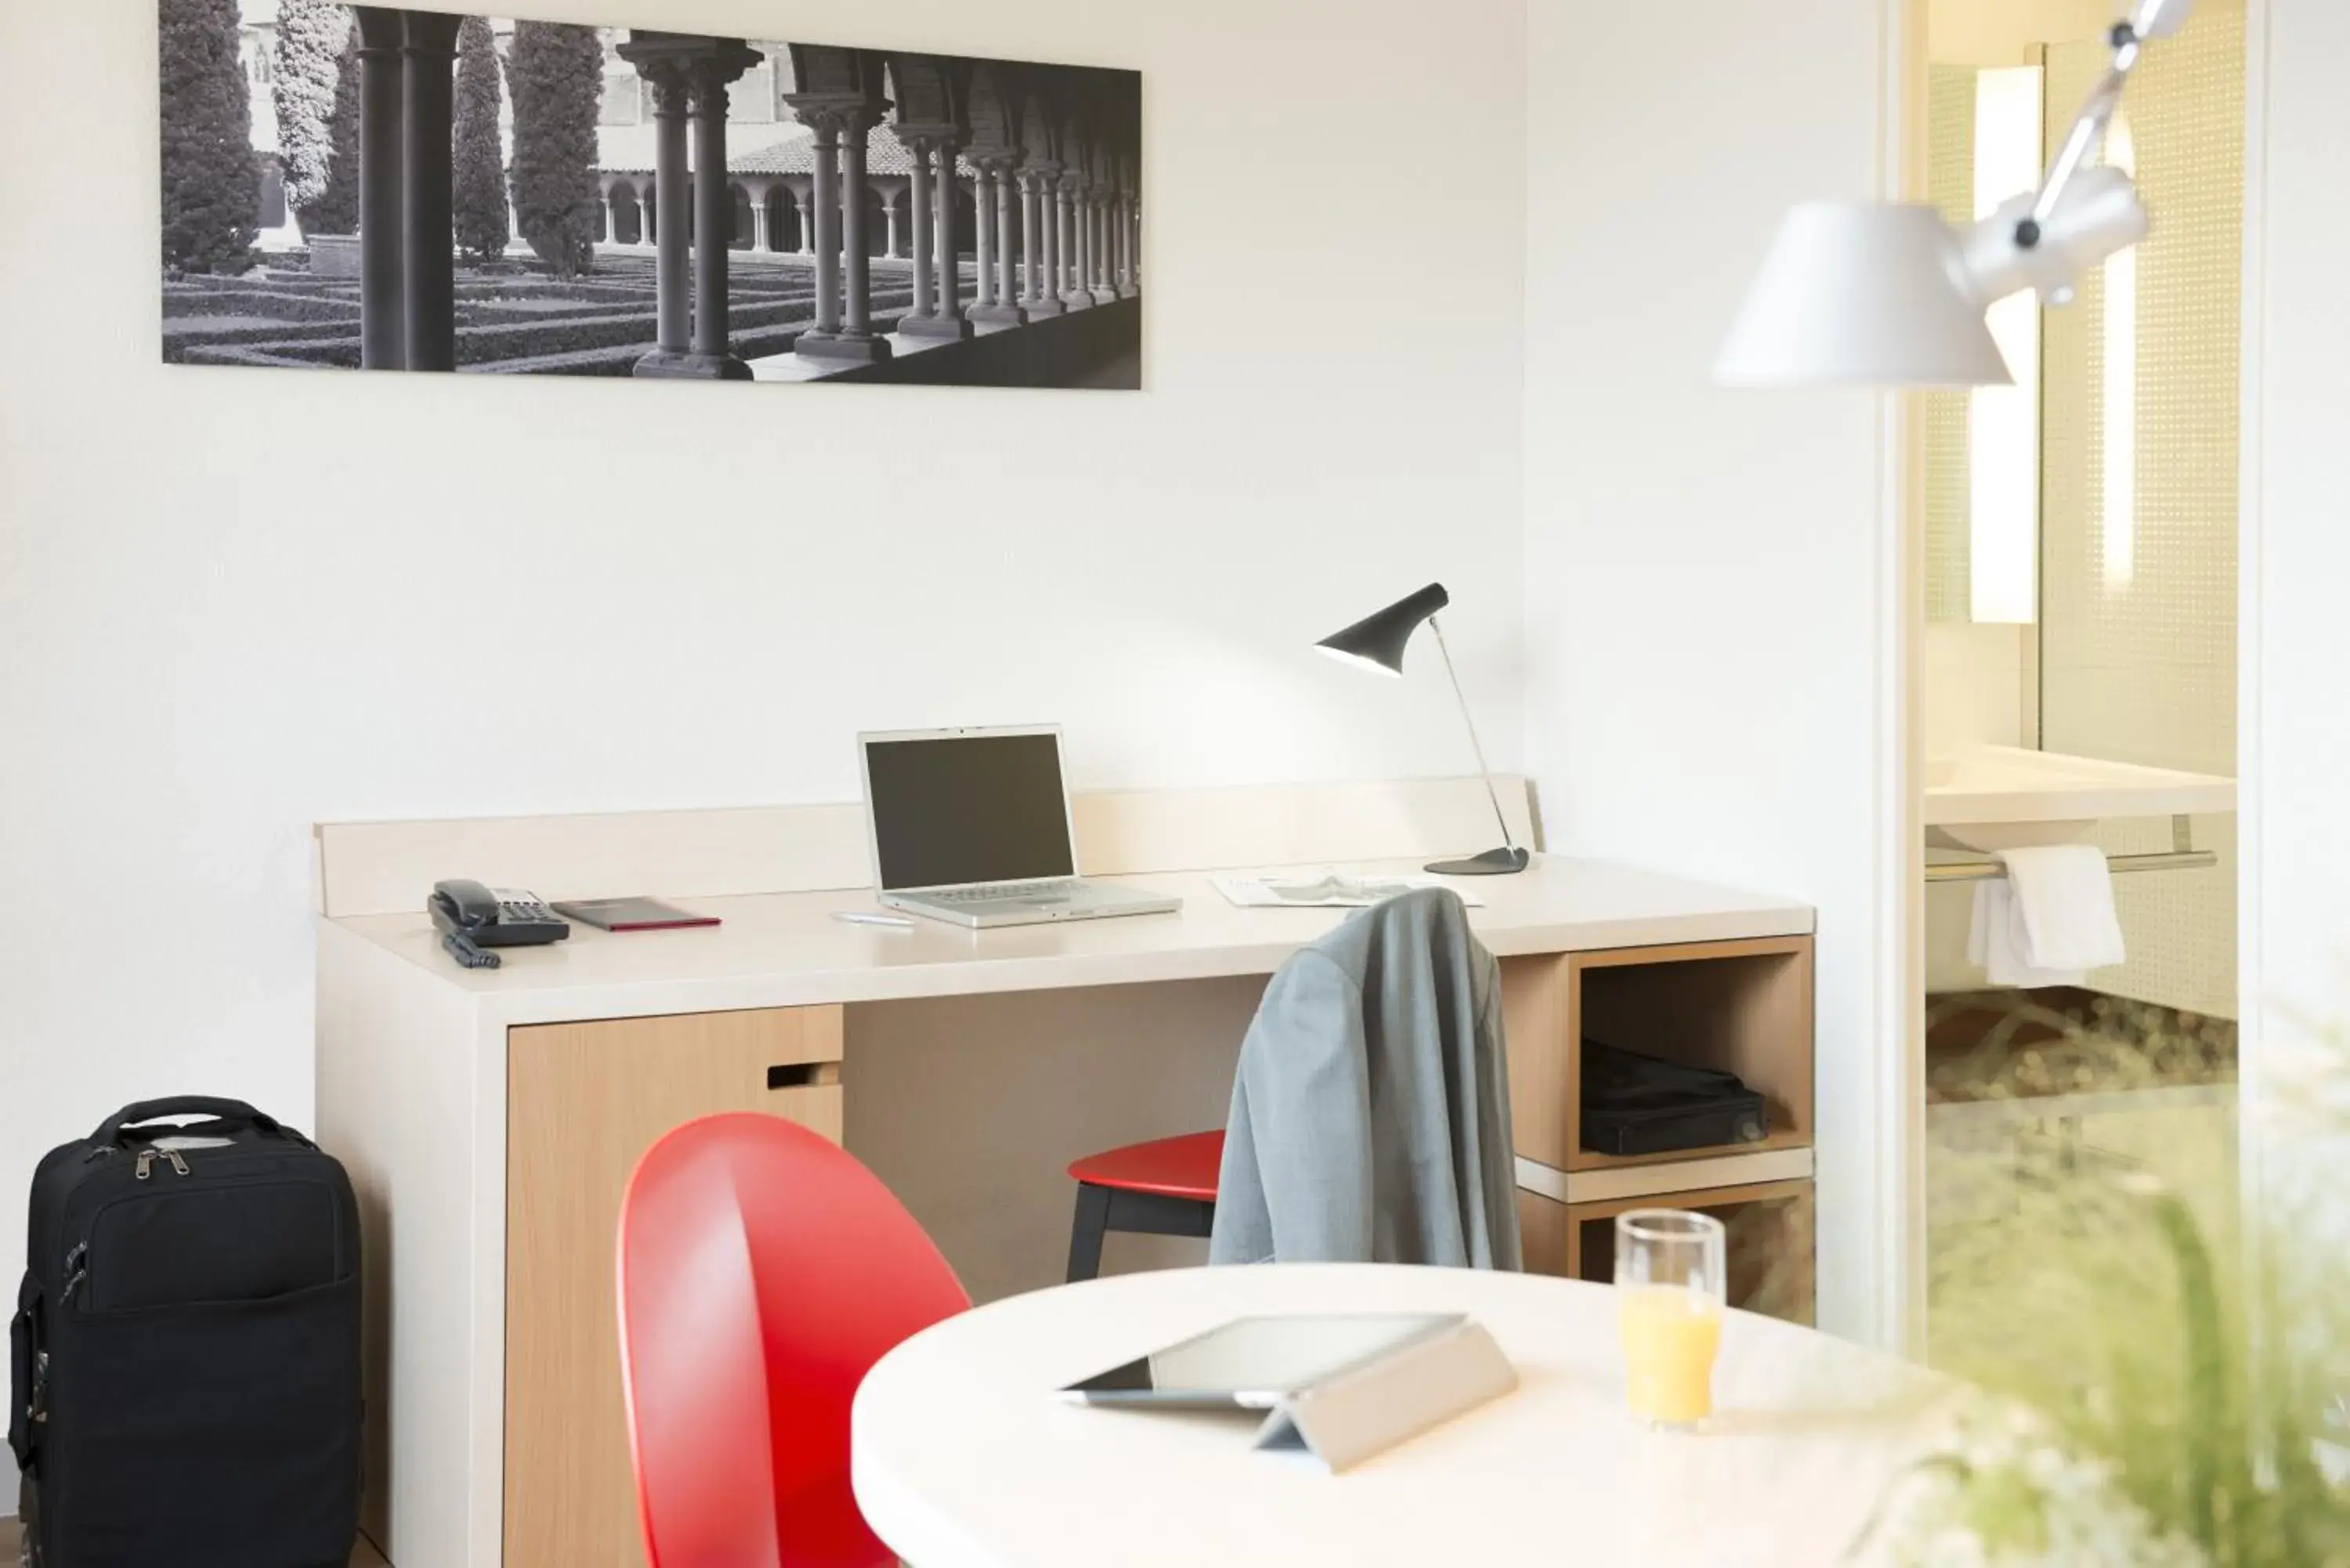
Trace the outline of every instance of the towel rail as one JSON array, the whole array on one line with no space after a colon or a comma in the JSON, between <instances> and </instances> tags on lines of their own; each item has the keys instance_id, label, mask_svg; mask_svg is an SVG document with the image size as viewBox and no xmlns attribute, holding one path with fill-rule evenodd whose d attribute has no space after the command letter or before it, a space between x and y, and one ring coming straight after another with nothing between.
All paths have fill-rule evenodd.
<instances>
[{"instance_id":1,"label":"towel rail","mask_svg":"<svg viewBox=\"0 0 2350 1568\"><path fill-rule=\"evenodd\" d=\"M2218 866L2218 855L2210 850L2108 857L2108 867L2115 875L2159 871L2205 869ZM1987 860L1928 864L1925 875L1929 884L1995 880L2007 875L2000 863Z\"/></svg>"},{"instance_id":2,"label":"towel rail","mask_svg":"<svg viewBox=\"0 0 2350 1568\"><path fill-rule=\"evenodd\" d=\"M2218 865L2217 852L2194 849L2190 817L2181 815L2173 816L2173 848L2169 852L2108 856L2109 870L2116 874L2213 868ZM1925 880L1929 884L1987 881L2005 877L2005 867L1996 860L1966 860L1927 864Z\"/></svg>"}]
</instances>

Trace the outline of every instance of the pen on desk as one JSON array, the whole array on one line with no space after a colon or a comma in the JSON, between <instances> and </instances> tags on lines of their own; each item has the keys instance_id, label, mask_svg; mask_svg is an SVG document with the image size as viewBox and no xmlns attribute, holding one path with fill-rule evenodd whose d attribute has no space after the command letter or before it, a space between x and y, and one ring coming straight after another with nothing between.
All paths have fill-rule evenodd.
<instances>
[{"instance_id":1,"label":"pen on desk","mask_svg":"<svg viewBox=\"0 0 2350 1568\"><path fill-rule=\"evenodd\" d=\"M855 910L839 910L834 912L834 918L844 923L911 930L915 926L915 920L908 916L875 911Z\"/></svg>"}]
</instances>

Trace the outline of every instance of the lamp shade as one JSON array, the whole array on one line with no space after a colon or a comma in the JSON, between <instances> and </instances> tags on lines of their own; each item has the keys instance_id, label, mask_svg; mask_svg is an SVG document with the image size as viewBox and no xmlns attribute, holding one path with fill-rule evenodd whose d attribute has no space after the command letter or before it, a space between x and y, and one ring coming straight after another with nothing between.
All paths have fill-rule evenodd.
<instances>
[{"instance_id":1,"label":"lamp shade","mask_svg":"<svg viewBox=\"0 0 2350 1568\"><path fill-rule=\"evenodd\" d=\"M1407 646L1419 627L1450 604L1449 595L1440 584L1432 584L1320 641L1315 646L1335 657L1378 670L1391 675L1401 675Z\"/></svg>"},{"instance_id":2,"label":"lamp shade","mask_svg":"<svg viewBox=\"0 0 2350 1568\"><path fill-rule=\"evenodd\" d=\"M1969 292L1959 238L1935 209L1918 204L1814 201L1794 207L1783 221L1716 362L1715 379L1725 386L1768 388L1846 386L1912 387L2010 385L2013 380L1986 325L1983 306Z\"/></svg>"}]
</instances>

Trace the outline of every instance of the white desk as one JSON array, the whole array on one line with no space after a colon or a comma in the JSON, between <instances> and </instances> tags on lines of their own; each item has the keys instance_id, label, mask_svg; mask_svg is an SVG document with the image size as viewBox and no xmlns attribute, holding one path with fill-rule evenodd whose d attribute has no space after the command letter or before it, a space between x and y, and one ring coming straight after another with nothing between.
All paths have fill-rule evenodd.
<instances>
[{"instance_id":1,"label":"white desk","mask_svg":"<svg viewBox=\"0 0 2350 1568\"><path fill-rule=\"evenodd\" d=\"M1425 1568L1439 1563L1586 1563L1643 1568L1816 1568L1843 1562L1887 1483L1923 1449L1929 1380L1903 1366L1805 1329L1739 1312L1729 1314L1716 1381L1719 1429L1692 1435L1647 1433L1625 1412L1612 1289L1599 1284L1474 1272L1310 1265L1154 1272L1053 1289L987 1305L925 1330L882 1359L859 1388L853 1412L853 1487L866 1520L901 1559L931 1568L1186 1568L1327 1563L1357 1568ZM1519 1390L1334 1478L1301 1454L1252 1451L1255 1418L1073 1408L1053 1397L1055 1387L1251 1313L1467 1312L1492 1331L1523 1378Z\"/></svg>"},{"instance_id":2,"label":"white desk","mask_svg":"<svg viewBox=\"0 0 2350 1568\"><path fill-rule=\"evenodd\" d=\"M1130 1139L1220 1125L1240 1036L1266 975L1346 912L1231 908L1200 873L1155 870L1133 880L1184 897L1180 914L972 932L928 923L910 932L842 925L831 914L870 895L818 889L696 898L691 867L714 876L774 853L775 814L732 814L761 830L739 855L681 814L548 824L398 825L353 830L371 864L322 830L327 910L318 946L319 1136L350 1165L368 1231L371 1437L369 1532L398 1568L483 1568L640 1562L612 1344L609 1248L621 1185L645 1146L677 1123L716 1111L762 1109L839 1137L899 1192L982 1300L1055 1282L1067 1242L1069 1158ZM1474 927L1503 961L1523 1197L1534 1266L1572 1272L1575 1209L1661 1192L1783 1195L1809 1182L1810 909L1790 903L1603 865L1543 857L1523 876L1477 880ZM1574 1151L1571 1118L1583 966L1659 964L1718 981L1672 991L1735 1013L1728 1033L1799 1044L1803 1061L1771 1088L1785 1125L1769 1145L1679 1162L1602 1161ZM494 972L458 969L421 914L380 912L458 873L558 898L652 890L724 920L718 929L612 936L582 928L562 945L509 951ZM1415 860L1357 864L1390 869L1491 836L1482 790L1398 785L1405 829L1341 836ZM1186 817L1164 798L1080 797L1078 811L1149 867L1149 843L1177 843L1219 865L1200 822L1230 813L1228 795L1204 818ZM1331 848L1330 824L1370 819L1300 798L1283 806L1303 827L1284 841ZM692 846L670 881L640 847L664 836ZM375 909L338 908L336 888L372 888ZM1111 832L1140 815L1181 832ZM1641 1000L1629 983L1603 988L1617 1006ZM1437 826L1417 803L1442 794ZM411 839L411 866L385 857Z\"/></svg>"},{"instance_id":3,"label":"white desk","mask_svg":"<svg viewBox=\"0 0 2350 1568\"><path fill-rule=\"evenodd\" d=\"M845 1003L1155 982L1270 972L1291 953L1336 926L1350 909L1237 909L1217 893L1205 872L1170 872L1106 878L1182 897L1179 913L972 931L921 919L910 932L846 924L832 918L835 910L874 908L868 893L828 891L682 900L690 909L723 918L720 928L617 935L576 927L572 939L546 948L504 950L501 970L463 971L451 961L423 913L352 918L331 926L423 970L503 1026L570 1019ZM1460 888L1486 905L1470 911L1481 940L1502 957L1810 934L1814 916L1806 907L1601 863L1544 857L1522 876L1460 880ZM1419 872L1414 860L1349 864L1348 873Z\"/></svg>"}]
</instances>

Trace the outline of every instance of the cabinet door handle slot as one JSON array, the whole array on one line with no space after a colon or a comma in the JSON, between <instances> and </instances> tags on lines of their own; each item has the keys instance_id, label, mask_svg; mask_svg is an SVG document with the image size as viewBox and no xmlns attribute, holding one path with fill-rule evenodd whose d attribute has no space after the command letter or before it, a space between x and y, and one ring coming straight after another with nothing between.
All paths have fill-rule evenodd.
<instances>
[{"instance_id":1,"label":"cabinet door handle slot","mask_svg":"<svg viewBox=\"0 0 2350 1568\"><path fill-rule=\"evenodd\" d=\"M771 1091L831 1085L839 1084L839 1063L833 1062L770 1065L766 1071L766 1086Z\"/></svg>"}]
</instances>

